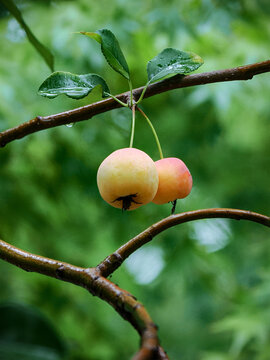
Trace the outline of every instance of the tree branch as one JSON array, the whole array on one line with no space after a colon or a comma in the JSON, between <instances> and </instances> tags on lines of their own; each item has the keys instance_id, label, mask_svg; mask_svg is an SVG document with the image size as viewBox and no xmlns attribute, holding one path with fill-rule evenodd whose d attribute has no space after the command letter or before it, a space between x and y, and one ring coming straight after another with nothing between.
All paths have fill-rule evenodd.
<instances>
[{"instance_id":1,"label":"tree branch","mask_svg":"<svg viewBox=\"0 0 270 360\"><path fill-rule=\"evenodd\" d=\"M106 277L116 270L130 254L154 238L158 234L171 227L187 222L201 219L212 218L230 218L238 220L249 220L270 227L270 217L248 211L233 209L220 209L206 209L187 212L170 216L153 225L129 241L115 252L109 256L100 264L94 268L85 268L79 267L63 262L32 254L17 248L0 239L0 258L10 263L27 271L35 272L80 286L88 290L93 296L97 296L109 304L126 320L135 328L141 337L141 347L139 351L133 358L133 360L168 360L166 353L160 345L157 333L157 327L154 323L144 307L136 298L107 279Z\"/></svg>"},{"instance_id":2,"label":"tree branch","mask_svg":"<svg viewBox=\"0 0 270 360\"><path fill-rule=\"evenodd\" d=\"M0 146L2 147L14 140L22 138L32 133L66 124L73 123L89 119L96 115L121 107L119 103L112 98L110 98L98 102L68 111L43 117L39 116L15 127L4 131L0 133ZM187 87L225 81L245 80L252 79L253 76L270 71L270 60L252 64L229 69L215 71L190 75L184 76L178 75L150 85L145 92L144 99L170 90ZM115 96L120 100L126 103L130 94L129 91ZM133 90L133 96L135 100L137 100L145 87L141 87Z\"/></svg>"},{"instance_id":3,"label":"tree branch","mask_svg":"<svg viewBox=\"0 0 270 360\"><path fill-rule=\"evenodd\" d=\"M152 240L157 235L169 228L180 224L200 219L215 218L229 218L239 220L247 220L259 223L270 228L270 217L264 215L249 211L235 209L219 208L215 208L213 209L205 209L193 211L172 215L154 224L132 239L102 261L97 267L102 275L102 276L107 277L112 273L123 263L125 259L142 246Z\"/></svg>"},{"instance_id":4,"label":"tree branch","mask_svg":"<svg viewBox=\"0 0 270 360\"><path fill-rule=\"evenodd\" d=\"M97 296L109 304L126 320L137 330L141 338L141 348L137 355L133 359L140 360L168 359L165 354L164 350L160 347L157 331L157 327L142 304L132 295L104 277L100 275L99 269L95 268L83 268L66 263L29 253L0 240L0 258L29 272L35 272L80 286L88 290L93 296Z\"/></svg>"}]
</instances>

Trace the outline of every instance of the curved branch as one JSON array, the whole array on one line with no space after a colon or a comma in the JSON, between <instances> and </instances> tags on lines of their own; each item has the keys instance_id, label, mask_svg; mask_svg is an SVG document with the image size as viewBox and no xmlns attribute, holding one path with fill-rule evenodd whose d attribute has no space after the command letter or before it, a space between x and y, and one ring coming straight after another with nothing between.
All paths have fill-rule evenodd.
<instances>
[{"instance_id":1,"label":"curved branch","mask_svg":"<svg viewBox=\"0 0 270 360\"><path fill-rule=\"evenodd\" d=\"M213 209L205 209L193 211L172 215L156 223L136 236L102 261L97 267L102 275L102 276L107 277L112 273L123 263L125 259L142 246L153 239L157 235L169 228L180 224L200 219L215 218L229 218L237 220L246 220L259 223L270 228L270 217L264 215L249 211L235 209L221 208L215 208Z\"/></svg>"},{"instance_id":2,"label":"curved branch","mask_svg":"<svg viewBox=\"0 0 270 360\"><path fill-rule=\"evenodd\" d=\"M153 322L143 305L136 300L132 295L107 279L106 277L118 268L128 256L140 247L148 242L154 237L165 230L173 226L183 223L196 220L210 218L230 218L238 220L249 220L270 227L270 217L248 211L233 209L204 209L170 216L153 225L132 239L108 257L100 264L95 268L85 268L79 267L63 262L32 254L17 248L0 239L0 258L27 271L31 271L46 275L60 280L69 282L87 289L92 295L97 296L108 303L126 320L135 328L141 337L141 348L138 353L134 356L133 360L163 360L168 358L163 348L159 345L159 341L157 333L157 327Z\"/></svg>"},{"instance_id":3,"label":"curved branch","mask_svg":"<svg viewBox=\"0 0 270 360\"><path fill-rule=\"evenodd\" d=\"M157 327L142 304L136 300L136 298L126 291L120 288L115 284L102 276L97 268L85 268L79 267L63 262L32 254L17 248L0 239L0 258L29 272L35 272L80 286L88 290L93 296L97 296L109 304L126 320L135 328L141 337L141 348L137 355L133 358L137 360L167 359L164 351L159 344L157 332Z\"/></svg>"},{"instance_id":4,"label":"curved branch","mask_svg":"<svg viewBox=\"0 0 270 360\"><path fill-rule=\"evenodd\" d=\"M60 113L43 117L39 116L15 127L7 130L0 133L0 146L2 147L14 140L22 138L32 133L66 124L73 123L89 119L96 115L121 107L119 103L112 98L109 98L89 105ZM225 81L245 80L252 79L253 76L260 74L265 73L270 71L270 60L234 68L183 76L177 75L168 79L149 85L145 93L144 98L147 98L174 89ZM141 87L133 90L133 96L135 100L137 100L145 87ZM116 96L121 102L126 102L130 94L127 92Z\"/></svg>"}]
</instances>

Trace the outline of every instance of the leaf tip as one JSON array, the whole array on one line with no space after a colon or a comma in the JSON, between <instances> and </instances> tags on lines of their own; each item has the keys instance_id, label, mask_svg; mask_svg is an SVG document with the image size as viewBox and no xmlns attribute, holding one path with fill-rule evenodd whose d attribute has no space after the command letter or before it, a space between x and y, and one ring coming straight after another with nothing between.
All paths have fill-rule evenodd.
<instances>
[{"instance_id":1,"label":"leaf tip","mask_svg":"<svg viewBox=\"0 0 270 360\"><path fill-rule=\"evenodd\" d=\"M95 40L99 43L101 44L102 40L101 35L97 32L92 32L80 31L79 33L83 35L85 35Z\"/></svg>"},{"instance_id":2,"label":"leaf tip","mask_svg":"<svg viewBox=\"0 0 270 360\"><path fill-rule=\"evenodd\" d=\"M192 58L195 63L201 64L200 67L203 63L204 65L204 60L198 55L196 53L190 52L190 54Z\"/></svg>"}]
</instances>

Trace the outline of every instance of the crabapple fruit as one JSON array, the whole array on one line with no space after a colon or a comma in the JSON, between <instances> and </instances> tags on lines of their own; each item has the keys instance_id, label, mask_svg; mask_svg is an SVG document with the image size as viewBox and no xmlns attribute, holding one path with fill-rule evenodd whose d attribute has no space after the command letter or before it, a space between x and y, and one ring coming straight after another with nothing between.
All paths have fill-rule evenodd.
<instances>
[{"instance_id":1,"label":"crabapple fruit","mask_svg":"<svg viewBox=\"0 0 270 360\"><path fill-rule=\"evenodd\" d=\"M164 204L173 201L177 199L185 198L190 192L192 187L192 177L187 167L181 159L175 158L164 158L155 162L157 170L159 177L159 184L157 192L153 200L152 201L157 204Z\"/></svg>"},{"instance_id":2,"label":"crabapple fruit","mask_svg":"<svg viewBox=\"0 0 270 360\"><path fill-rule=\"evenodd\" d=\"M97 179L98 188L101 196L105 201L114 207L124 210L132 210L137 208L152 201L157 191L159 179L155 163L145 152L134 148L124 148L115 151L108 156L101 164L98 170Z\"/></svg>"}]
</instances>

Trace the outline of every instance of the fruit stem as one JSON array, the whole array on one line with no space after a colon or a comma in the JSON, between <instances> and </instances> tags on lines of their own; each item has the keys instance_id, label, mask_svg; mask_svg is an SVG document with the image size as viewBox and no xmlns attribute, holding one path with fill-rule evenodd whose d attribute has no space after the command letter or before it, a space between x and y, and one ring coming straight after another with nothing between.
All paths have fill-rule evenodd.
<instances>
[{"instance_id":1,"label":"fruit stem","mask_svg":"<svg viewBox=\"0 0 270 360\"><path fill-rule=\"evenodd\" d=\"M138 98L137 104L139 104L143 99L145 93L149 84L149 81L145 86L141 94L139 100Z\"/></svg>"},{"instance_id":2,"label":"fruit stem","mask_svg":"<svg viewBox=\"0 0 270 360\"><path fill-rule=\"evenodd\" d=\"M131 132L130 143L129 147L132 148L133 146L134 135L135 129L135 117L136 105L133 105L132 108L132 121Z\"/></svg>"},{"instance_id":3,"label":"fruit stem","mask_svg":"<svg viewBox=\"0 0 270 360\"><path fill-rule=\"evenodd\" d=\"M172 204L171 215L174 215L175 213L175 211L177 203L177 199L171 202Z\"/></svg>"},{"instance_id":4,"label":"fruit stem","mask_svg":"<svg viewBox=\"0 0 270 360\"><path fill-rule=\"evenodd\" d=\"M156 132L152 123L145 113L144 114L143 110L138 107L137 106L138 111L144 116L148 123L153 133L158 149L160 155L160 159L163 159L163 154L159 140Z\"/></svg>"},{"instance_id":5,"label":"fruit stem","mask_svg":"<svg viewBox=\"0 0 270 360\"><path fill-rule=\"evenodd\" d=\"M130 79L128 80L130 92L130 107L133 107L133 92L132 83Z\"/></svg>"},{"instance_id":6,"label":"fruit stem","mask_svg":"<svg viewBox=\"0 0 270 360\"><path fill-rule=\"evenodd\" d=\"M123 102L113 95L109 93L105 92L105 95L107 95L111 97L120 104L124 107L128 107L128 104L127 104Z\"/></svg>"}]
</instances>

